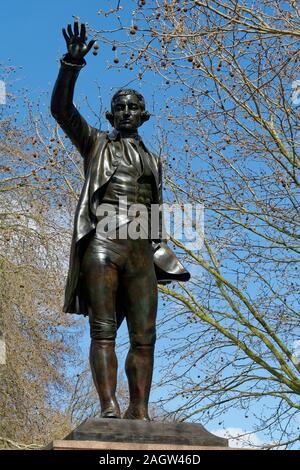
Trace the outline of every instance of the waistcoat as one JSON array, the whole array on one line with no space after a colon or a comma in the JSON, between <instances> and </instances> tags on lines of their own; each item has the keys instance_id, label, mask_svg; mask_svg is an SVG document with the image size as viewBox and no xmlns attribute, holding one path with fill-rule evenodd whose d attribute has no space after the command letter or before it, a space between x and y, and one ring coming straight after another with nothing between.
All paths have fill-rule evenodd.
<instances>
[{"instance_id":1,"label":"waistcoat","mask_svg":"<svg viewBox=\"0 0 300 470\"><path fill-rule=\"evenodd\" d=\"M152 189L155 182L154 177L148 162L148 158L146 152L138 144L134 139L123 139L119 142L122 148L122 155L117 168L107 185L100 205L97 211L97 215L100 209L108 209L110 220L115 219L115 226L116 228L135 219L137 215L136 210L129 211L131 204L143 204L147 210L147 214L143 218L144 223L148 224L148 234L150 234L151 203L153 202L152 193ZM104 218L103 214L97 217L98 223ZM128 206L123 205L125 200ZM120 200L124 202L120 206Z\"/></svg>"}]
</instances>

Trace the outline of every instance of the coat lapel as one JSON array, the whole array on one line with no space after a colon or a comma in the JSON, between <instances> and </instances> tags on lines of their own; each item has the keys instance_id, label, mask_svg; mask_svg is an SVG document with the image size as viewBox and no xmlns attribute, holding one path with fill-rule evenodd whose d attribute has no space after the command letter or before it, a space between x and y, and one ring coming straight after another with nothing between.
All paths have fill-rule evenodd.
<instances>
[{"instance_id":1,"label":"coat lapel","mask_svg":"<svg viewBox=\"0 0 300 470\"><path fill-rule=\"evenodd\" d=\"M141 141L140 145L142 148L142 153L141 158L148 158L148 162L155 179L157 187L159 186L159 182L158 169L157 159L146 147L142 141Z\"/></svg>"}]
</instances>

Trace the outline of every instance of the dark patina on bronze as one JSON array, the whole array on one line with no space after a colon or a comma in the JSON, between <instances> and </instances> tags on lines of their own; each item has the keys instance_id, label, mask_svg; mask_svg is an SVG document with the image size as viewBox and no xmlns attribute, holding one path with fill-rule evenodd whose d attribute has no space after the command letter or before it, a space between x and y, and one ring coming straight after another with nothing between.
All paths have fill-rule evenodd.
<instances>
[{"instance_id":1,"label":"dark patina on bronze","mask_svg":"<svg viewBox=\"0 0 300 470\"><path fill-rule=\"evenodd\" d=\"M76 210L68 276L66 286L64 312L89 315L91 339L90 360L93 379L100 398L102 418L120 418L120 411L116 396L117 372L117 360L115 352L115 341L117 330L125 317L127 322L131 346L126 361L126 372L129 384L130 404L123 418L149 420L148 405L153 370L154 348L156 338L157 284L173 281L187 281L190 275L161 236L161 227L154 238L120 239L116 237L102 237L97 231L97 210L101 204L117 205L118 195L126 195L129 203L142 203L147 207L162 204L162 175L160 158L154 155L146 148L138 134L138 128L151 117L145 108L144 98L134 90L122 89L113 96L110 111L105 114L114 128L112 132L103 132L88 124L73 104L74 87L80 71L86 64L84 58L96 40L87 41L85 25L75 22L73 30L68 24L68 32L63 29L68 51L63 57L51 99L51 113L83 157L85 180ZM117 233L121 226L129 222L116 214Z\"/></svg>"}]
</instances>

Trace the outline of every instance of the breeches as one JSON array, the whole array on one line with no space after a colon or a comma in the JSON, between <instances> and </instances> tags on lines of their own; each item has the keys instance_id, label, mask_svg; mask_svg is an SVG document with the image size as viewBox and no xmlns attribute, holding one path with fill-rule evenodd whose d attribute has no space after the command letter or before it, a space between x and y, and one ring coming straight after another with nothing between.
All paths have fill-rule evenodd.
<instances>
[{"instance_id":1,"label":"breeches","mask_svg":"<svg viewBox=\"0 0 300 470\"><path fill-rule=\"evenodd\" d=\"M147 239L114 239L101 237L101 235L95 234L86 247L82 257L81 266L81 280L88 307L91 339L96 340L114 340L117 332L116 308L117 296L119 300L119 308L124 312L128 327L130 341L132 346L154 346L156 336L155 327L157 307L157 282L153 260L153 252L151 242Z\"/></svg>"}]
</instances>

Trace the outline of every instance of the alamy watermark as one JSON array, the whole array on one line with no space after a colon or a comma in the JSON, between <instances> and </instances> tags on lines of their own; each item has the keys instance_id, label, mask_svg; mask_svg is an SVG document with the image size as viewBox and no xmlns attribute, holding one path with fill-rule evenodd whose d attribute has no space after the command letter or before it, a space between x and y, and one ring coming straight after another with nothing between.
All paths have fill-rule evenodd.
<instances>
[{"instance_id":1,"label":"alamy watermark","mask_svg":"<svg viewBox=\"0 0 300 470\"><path fill-rule=\"evenodd\" d=\"M5 105L6 103L6 85L4 81L2 80L0 80L0 105Z\"/></svg>"},{"instance_id":2,"label":"alamy watermark","mask_svg":"<svg viewBox=\"0 0 300 470\"><path fill-rule=\"evenodd\" d=\"M300 104L300 80L294 80L291 85L291 86L293 90L291 97L291 100L294 106L299 106ZM299 129L295 131L294 136L294 141L297 146L299 145L300 141L300 134Z\"/></svg>"},{"instance_id":3,"label":"alamy watermark","mask_svg":"<svg viewBox=\"0 0 300 470\"><path fill-rule=\"evenodd\" d=\"M300 364L300 340L294 340L293 343L293 353L292 358L294 363L298 365Z\"/></svg>"},{"instance_id":4,"label":"alamy watermark","mask_svg":"<svg viewBox=\"0 0 300 470\"><path fill-rule=\"evenodd\" d=\"M300 103L300 80L294 80L291 85L293 90L291 98L292 103L295 105L299 105Z\"/></svg>"},{"instance_id":5,"label":"alamy watermark","mask_svg":"<svg viewBox=\"0 0 300 470\"><path fill-rule=\"evenodd\" d=\"M153 240L168 240L171 236L182 243L188 250L197 251L201 249L203 245L204 233L204 208L203 204L171 204L165 203L161 205L157 204L146 205L138 203L128 204L126 195L119 198L118 205L103 203L98 206L96 213L98 221L96 231L99 236L107 238L129 239L150 238Z\"/></svg>"},{"instance_id":6,"label":"alamy watermark","mask_svg":"<svg viewBox=\"0 0 300 470\"><path fill-rule=\"evenodd\" d=\"M5 365L6 361L6 347L5 342L2 336L0 336L0 365Z\"/></svg>"}]
</instances>

